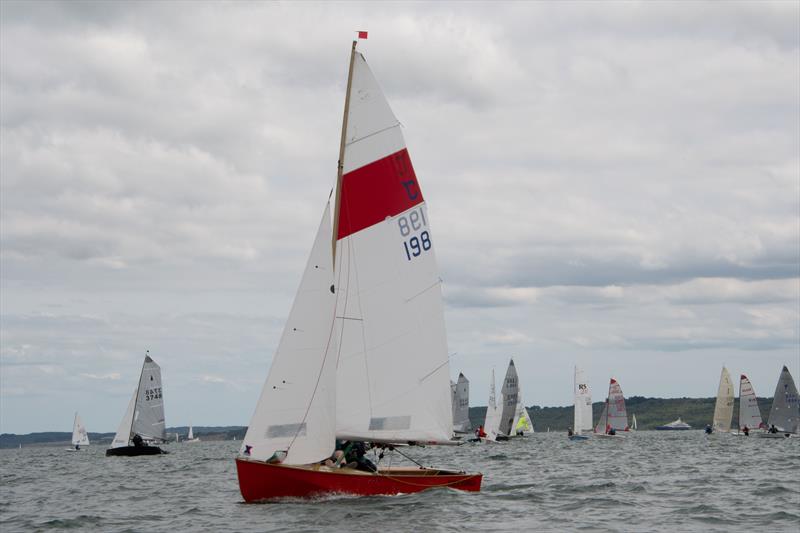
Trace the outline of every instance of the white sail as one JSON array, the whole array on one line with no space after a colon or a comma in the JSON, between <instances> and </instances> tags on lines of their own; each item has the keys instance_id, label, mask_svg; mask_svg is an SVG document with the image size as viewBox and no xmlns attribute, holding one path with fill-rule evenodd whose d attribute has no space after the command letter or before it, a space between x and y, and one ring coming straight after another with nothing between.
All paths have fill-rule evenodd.
<instances>
[{"instance_id":1,"label":"white sail","mask_svg":"<svg viewBox=\"0 0 800 533\"><path fill-rule=\"evenodd\" d=\"M134 389L133 394L110 447L113 448L128 446L132 437L131 430L136 403L137 393L137 389Z\"/></svg>"},{"instance_id":2,"label":"white sail","mask_svg":"<svg viewBox=\"0 0 800 533\"><path fill-rule=\"evenodd\" d=\"M496 402L495 375L494 370L492 368L490 387L490 392L484 424L484 431L486 434L486 440L495 441L499 433L501 418L501 413Z\"/></svg>"},{"instance_id":3,"label":"white sail","mask_svg":"<svg viewBox=\"0 0 800 533\"><path fill-rule=\"evenodd\" d=\"M161 369L148 354L144 362L140 379L132 427L131 431L133 435L138 434L146 441L166 441L164 406L161 375Z\"/></svg>"},{"instance_id":4,"label":"white sail","mask_svg":"<svg viewBox=\"0 0 800 533\"><path fill-rule=\"evenodd\" d=\"M512 435L514 432L513 428L519 393L518 377L515 365L513 359L511 359L501 388L501 397L500 434L508 436Z\"/></svg>"},{"instance_id":5,"label":"white sail","mask_svg":"<svg viewBox=\"0 0 800 533\"><path fill-rule=\"evenodd\" d=\"M770 413L768 422L769 426L773 425L781 431L789 433L798 433L800 430L800 398L798 398L798 391L791 375L787 367L783 366L774 394L773 403Z\"/></svg>"},{"instance_id":6,"label":"white sail","mask_svg":"<svg viewBox=\"0 0 800 533\"><path fill-rule=\"evenodd\" d=\"M82 421L77 412L76 411L74 419L72 441L72 445L77 446L87 446L90 444L87 431Z\"/></svg>"},{"instance_id":7,"label":"white sail","mask_svg":"<svg viewBox=\"0 0 800 533\"><path fill-rule=\"evenodd\" d=\"M333 327L336 298L333 291L330 208L329 203L325 208L307 264L257 405L239 453L261 460L268 460L276 455L288 464L306 464L324 459L332 453L335 443L336 383L335 368L336 345Z\"/></svg>"},{"instance_id":8,"label":"white sail","mask_svg":"<svg viewBox=\"0 0 800 533\"><path fill-rule=\"evenodd\" d=\"M336 434L339 438L384 442L448 442L452 431L448 354L439 275L427 209L397 121L363 56L355 51L346 121L342 175L337 188L337 206L334 223L336 241L335 264L337 295L336 326L340 343L337 364Z\"/></svg>"},{"instance_id":9,"label":"white sail","mask_svg":"<svg viewBox=\"0 0 800 533\"><path fill-rule=\"evenodd\" d=\"M584 432L591 432L593 428L592 421L592 407L591 392L585 377L583 370L575 366L574 375L574 413L573 430L575 434L580 434Z\"/></svg>"},{"instance_id":10,"label":"white sail","mask_svg":"<svg viewBox=\"0 0 800 533\"><path fill-rule=\"evenodd\" d=\"M739 421L738 425L740 432L743 428L754 429L763 428L764 424L753 387L746 375L742 374L740 378L739 396L740 400L739 411Z\"/></svg>"},{"instance_id":11,"label":"white sail","mask_svg":"<svg viewBox=\"0 0 800 533\"><path fill-rule=\"evenodd\" d=\"M193 428L190 424L188 432L187 439L190 440L194 439L193 430Z\"/></svg>"},{"instance_id":12,"label":"white sail","mask_svg":"<svg viewBox=\"0 0 800 533\"><path fill-rule=\"evenodd\" d=\"M451 384L453 392L452 401L453 399L453 428L455 432L465 433L470 431L471 425L469 418L469 382L462 372L460 374L457 382Z\"/></svg>"},{"instance_id":13,"label":"white sail","mask_svg":"<svg viewBox=\"0 0 800 533\"><path fill-rule=\"evenodd\" d=\"M636 416L634 413L632 416L631 430L636 430L638 429L638 425L637 421Z\"/></svg>"},{"instance_id":14,"label":"white sail","mask_svg":"<svg viewBox=\"0 0 800 533\"><path fill-rule=\"evenodd\" d=\"M730 430L733 413L734 399L734 388L728 370L723 366L720 378L713 419L713 429L716 431L728 432Z\"/></svg>"}]
</instances>

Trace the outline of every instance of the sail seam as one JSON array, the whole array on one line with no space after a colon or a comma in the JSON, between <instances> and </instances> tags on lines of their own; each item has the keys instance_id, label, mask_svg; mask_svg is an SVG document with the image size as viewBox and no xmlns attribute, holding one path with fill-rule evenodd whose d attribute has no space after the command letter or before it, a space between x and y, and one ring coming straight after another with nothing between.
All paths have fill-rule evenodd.
<instances>
[{"instance_id":1,"label":"sail seam","mask_svg":"<svg viewBox=\"0 0 800 533\"><path fill-rule=\"evenodd\" d=\"M384 132L401 126L401 123L398 121L393 125L386 127L382 129L369 134L362 137L357 138L345 144L346 148L361 141L369 138Z\"/></svg>"}]
</instances>

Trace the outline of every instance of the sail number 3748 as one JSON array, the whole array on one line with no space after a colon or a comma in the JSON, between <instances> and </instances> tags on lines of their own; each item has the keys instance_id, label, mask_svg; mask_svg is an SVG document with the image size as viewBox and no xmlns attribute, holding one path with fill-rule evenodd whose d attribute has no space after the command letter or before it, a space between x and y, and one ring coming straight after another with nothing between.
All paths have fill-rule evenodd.
<instances>
[{"instance_id":1,"label":"sail number 3748","mask_svg":"<svg viewBox=\"0 0 800 533\"><path fill-rule=\"evenodd\" d=\"M427 229L427 223L423 209L421 207L411 211L405 215L400 216L397 220L400 233L403 238L404 251L409 261L427 251L430 250L432 245L429 233Z\"/></svg>"}]
</instances>

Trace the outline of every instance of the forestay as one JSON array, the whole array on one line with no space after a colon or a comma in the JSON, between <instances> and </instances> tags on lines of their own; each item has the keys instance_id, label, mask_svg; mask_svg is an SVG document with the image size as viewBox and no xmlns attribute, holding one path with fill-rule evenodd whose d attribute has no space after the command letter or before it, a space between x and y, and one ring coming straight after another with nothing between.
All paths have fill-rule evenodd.
<instances>
[{"instance_id":1,"label":"forestay","mask_svg":"<svg viewBox=\"0 0 800 533\"><path fill-rule=\"evenodd\" d=\"M140 435L145 441L166 440L164 407L161 374L160 367L147 355L144 362L140 378L131 433Z\"/></svg>"},{"instance_id":2,"label":"forestay","mask_svg":"<svg viewBox=\"0 0 800 533\"><path fill-rule=\"evenodd\" d=\"M519 390L518 385L518 376L513 359L511 359L501 388L502 408L500 419L500 433L504 435L508 436L513 434L513 428L514 418L517 408L518 394Z\"/></svg>"},{"instance_id":3,"label":"forestay","mask_svg":"<svg viewBox=\"0 0 800 533\"><path fill-rule=\"evenodd\" d=\"M721 431L726 432L730 430L733 413L734 401L734 388L728 370L723 366L720 378L713 419L713 427L715 431Z\"/></svg>"},{"instance_id":4,"label":"forestay","mask_svg":"<svg viewBox=\"0 0 800 533\"><path fill-rule=\"evenodd\" d=\"M137 389L134 390L125 413L121 421L110 447L113 448L128 446L131 438L131 431L137 395Z\"/></svg>"},{"instance_id":5,"label":"forestay","mask_svg":"<svg viewBox=\"0 0 800 533\"><path fill-rule=\"evenodd\" d=\"M739 399L740 397L739 418L738 426L741 431L745 426L749 429L755 429L764 427L763 421L758 404L756 395L750 381L743 373L740 377Z\"/></svg>"},{"instance_id":6,"label":"forestay","mask_svg":"<svg viewBox=\"0 0 800 533\"><path fill-rule=\"evenodd\" d=\"M583 370L575 366L574 375L574 422L573 429L576 434L580 434L585 431L592 431L592 413L591 392L585 377Z\"/></svg>"},{"instance_id":7,"label":"forestay","mask_svg":"<svg viewBox=\"0 0 800 533\"><path fill-rule=\"evenodd\" d=\"M453 393L452 396L453 431L462 433L469 432L471 428L471 424L469 418L469 382L463 373L459 373L458 381L451 385Z\"/></svg>"},{"instance_id":8,"label":"forestay","mask_svg":"<svg viewBox=\"0 0 800 533\"><path fill-rule=\"evenodd\" d=\"M82 421L77 412L76 411L74 419L72 441L72 445L87 446L90 444L87 432L85 427Z\"/></svg>"},{"instance_id":9,"label":"forestay","mask_svg":"<svg viewBox=\"0 0 800 533\"><path fill-rule=\"evenodd\" d=\"M398 122L362 55L355 51L345 133L342 176L337 193L339 205L334 226L336 236L335 275L337 292L336 327L340 344L337 361L337 398L336 435L341 438L382 442L448 442L452 432L448 355L440 283L428 213Z\"/></svg>"},{"instance_id":10,"label":"forestay","mask_svg":"<svg viewBox=\"0 0 800 533\"><path fill-rule=\"evenodd\" d=\"M800 401L795 383L787 367L783 366L774 394L773 404L769 415L768 424L776 426L779 430L790 433L798 433L800 426Z\"/></svg>"},{"instance_id":11,"label":"forestay","mask_svg":"<svg viewBox=\"0 0 800 533\"><path fill-rule=\"evenodd\" d=\"M276 459L282 459L285 464L306 464L319 461L332 454L335 438L335 417L336 413L334 311L336 300L333 290L330 207L328 203L325 209L315 240L264 386L239 453L261 460L267 460L277 453Z\"/></svg>"}]
</instances>

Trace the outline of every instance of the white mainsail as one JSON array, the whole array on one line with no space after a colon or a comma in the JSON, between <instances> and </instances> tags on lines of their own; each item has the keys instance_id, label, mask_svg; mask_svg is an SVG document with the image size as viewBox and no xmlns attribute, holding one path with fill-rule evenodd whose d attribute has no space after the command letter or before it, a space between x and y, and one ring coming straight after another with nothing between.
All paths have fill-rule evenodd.
<instances>
[{"instance_id":1,"label":"white mainsail","mask_svg":"<svg viewBox=\"0 0 800 533\"><path fill-rule=\"evenodd\" d=\"M491 376L489 400L488 401L484 424L484 432L487 434L486 439L493 441L498 437L501 418L501 414L496 402L495 377L494 369L492 369Z\"/></svg>"},{"instance_id":2,"label":"white mainsail","mask_svg":"<svg viewBox=\"0 0 800 533\"><path fill-rule=\"evenodd\" d=\"M739 420L738 425L740 432L743 428L754 429L763 428L764 424L757 401L757 397L751 383L743 373L740 377L739 398L740 398L739 407Z\"/></svg>"},{"instance_id":3,"label":"white mainsail","mask_svg":"<svg viewBox=\"0 0 800 533\"><path fill-rule=\"evenodd\" d=\"M592 421L592 409L591 392L585 377L583 370L575 366L574 373L574 414L573 429L574 433L579 435L584 432L591 432L593 428Z\"/></svg>"},{"instance_id":4,"label":"white mainsail","mask_svg":"<svg viewBox=\"0 0 800 533\"><path fill-rule=\"evenodd\" d=\"M728 432L730 430L733 413L734 401L734 387L727 368L723 366L720 378L713 419L713 429L716 431Z\"/></svg>"},{"instance_id":5,"label":"white mainsail","mask_svg":"<svg viewBox=\"0 0 800 533\"><path fill-rule=\"evenodd\" d=\"M138 389L134 389L133 394L110 447L113 448L128 446L131 438L131 430L136 403L137 393Z\"/></svg>"},{"instance_id":6,"label":"white mainsail","mask_svg":"<svg viewBox=\"0 0 800 533\"><path fill-rule=\"evenodd\" d=\"M632 418L631 429L633 430L637 430L638 428L638 424L635 413L634 415L633 413Z\"/></svg>"},{"instance_id":7,"label":"white mainsail","mask_svg":"<svg viewBox=\"0 0 800 533\"><path fill-rule=\"evenodd\" d=\"M798 433L800 430L800 400L796 386L787 366L783 366L774 394L773 402L768 421L769 426L773 425L781 431L789 433Z\"/></svg>"},{"instance_id":8,"label":"white mainsail","mask_svg":"<svg viewBox=\"0 0 800 533\"><path fill-rule=\"evenodd\" d=\"M140 378L131 433L140 435L146 441L166 440L164 407L160 366L148 355L146 355Z\"/></svg>"},{"instance_id":9,"label":"white mainsail","mask_svg":"<svg viewBox=\"0 0 800 533\"><path fill-rule=\"evenodd\" d=\"M193 429L191 425L189 427L187 438L188 439L190 440L194 438L193 433Z\"/></svg>"},{"instance_id":10,"label":"white mainsail","mask_svg":"<svg viewBox=\"0 0 800 533\"><path fill-rule=\"evenodd\" d=\"M501 435L511 436L514 432L513 428L519 393L518 376L514 362L512 357L509 364L501 389L501 404L500 427L499 431Z\"/></svg>"},{"instance_id":11,"label":"white mainsail","mask_svg":"<svg viewBox=\"0 0 800 533\"><path fill-rule=\"evenodd\" d=\"M329 203L325 208L307 264L257 405L239 453L261 460L268 460L275 455L288 464L306 464L324 459L332 453L335 441L336 392L335 360L336 352L335 333L333 328L336 297L333 292L333 277L330 241L332 236Z\"/></svg>"},{"instance_id":12,"label":"white mainsail","mask_svg":"<svg viewBox=\"0 0 800 533\"><path fill-rule=\"evenodd\" d=\"M448 354L440 282L427 209L398 123L363 56L354 51L349 94L346 106L341 177L337 187L337 208L334 215L336 291L336 328L340 345L337 360L336 436L340 438L378 442L448 442L452 432Z\"/></svg>"},{"instance_id":13,"label":"white mainsail","mask_svg":"<svg viewBox=\"0 0 800 533\"><path fill-rule=\"evenodd\" d=\"M469 416L469 382L463 373L459 373L458 381L451 384L453 392L452 400L453 406L453 431L461 433L465 433L470 431L471 427Z\"/></svg>"},{"instance_id":14,"label":"white mainsail","mask_svg":"<svg viewBox=\"0 0 800 533\"><path fill-rule=\"evenodd\" d=\"M74 446L87 446L90 444L87 431L82 421L77 412L75 414L73 427L72 444Z\"/></svg>"}]
</instances>

